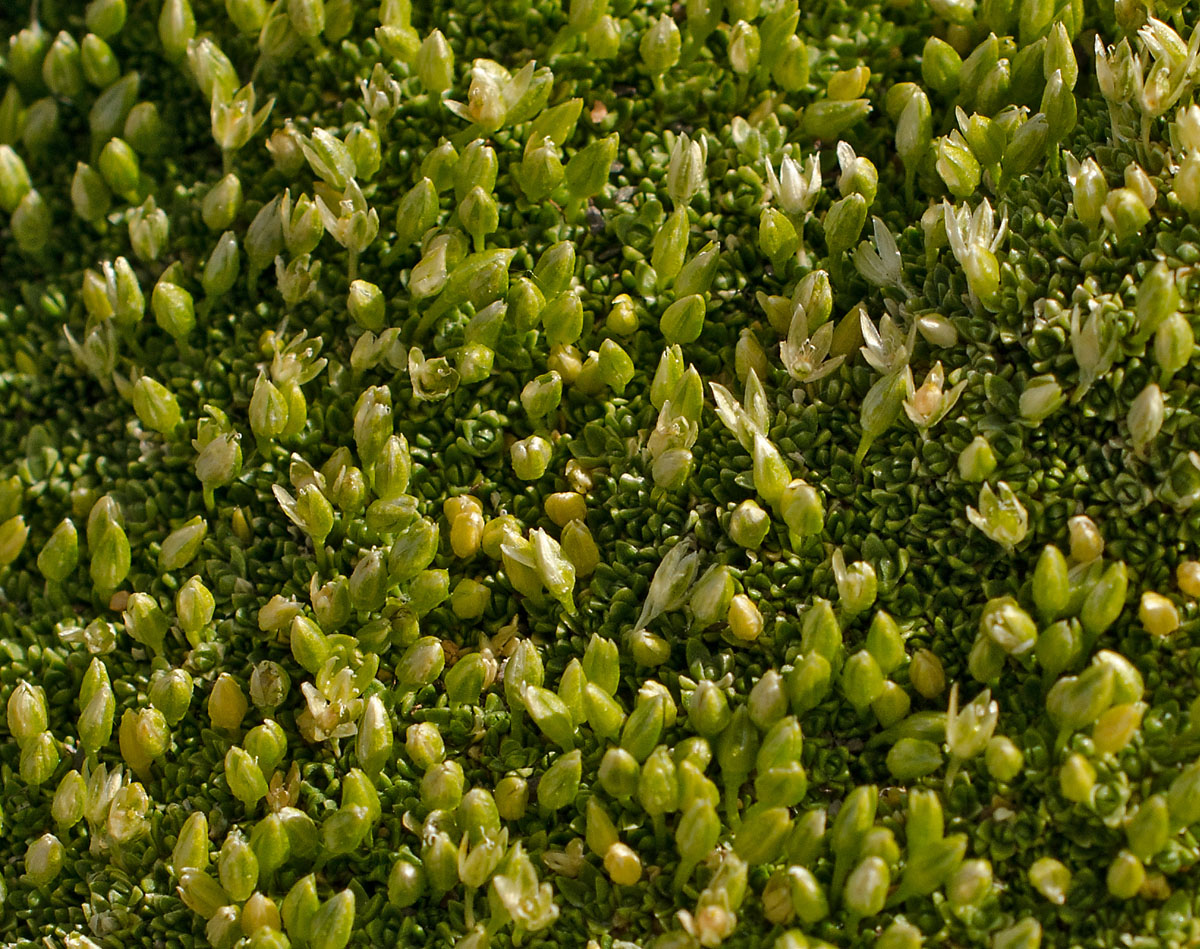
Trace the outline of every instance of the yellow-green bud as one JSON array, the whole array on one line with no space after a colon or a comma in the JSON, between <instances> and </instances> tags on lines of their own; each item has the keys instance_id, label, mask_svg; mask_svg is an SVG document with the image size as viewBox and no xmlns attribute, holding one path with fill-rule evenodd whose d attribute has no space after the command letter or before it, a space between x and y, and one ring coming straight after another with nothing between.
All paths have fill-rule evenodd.
<instances>
[{"instance_id":1,"label":"yellow-green bud","mask_svg":"<svg viewBox=\"0 0 1200 949\"><path fill-rule=\"evenodd\" d=\"M1060 790L1064 797L1076 803L1083 803L1090 800L1095 785L1096 777L1095 769L1086 758L1077 753L1069 756L1059 770L1059 782Z\"/></svg>"},{"instance_id":2,"label":"yellow-green bud","mask_svg":"<svg viewBox=\"0 0 1200 949\"><path fill-rule=\"evenodd\" d=\"M76 166L71 186L71 194L72 204L76 214L83 220L91 222L100 222L107 214L112 204L112 197L102 175L89 165L79 161ZM3 190L5 186L2 167L0 167L0 202L3 202Z\"/></svg>"},{"instance_id":3,"label":"yellow-green bud","mask_svg":"<svg viewBox=\"0 0 1200 949\"><path fill-rule=\"evenodd\" d=\"M574 199L582 201L600 192L607 183L611 167L617 155L619 140L617 133L612 133L604 138L598 139L583 147L570 158L565 169L565 180L569 191ZM653 28L643 36L648 36L653 32ZM678 39L678 31L675 27L676 42Z\"/></svg>"},{"instance_id":4,"label":"yellow-green bud","mask_svg":"<svg viewBox=\"0 0 1200 949\"><path fill-rule=\"evenodd\" d=\"M993 883L993 871L990 863L984 859L972 859L963 862L946 883L946 896L954 907L966 907L979 904L991 891Z\"/></svg>"},{"instance_id":5,"label":"yellow-green bud","mask_svg":"<svg viewBox=\"0 0 1200 949\"><path fill-rule=\"evenodd\" d=\"M87 795L87 783L77 770L72 769L61 780L55 792L51 807L51 813L61 833L68 830L83 819Z\"/></svg>"},{"instance_id":6,"label":"yellow-green bud","mask_svg":"<svg viewBox=\"0 0 1200 949\"><path fill-rule=\"evenodd\" d=\"M539 435L532 435L525 439L514 442L510 450L514 474L521 480L535 481L543 475L548 467L553 451L551 444Z\"/></svg>"},{"instance_id":7,"label":"yellow-green bud","mask_svg":"<svg viewBox=\"0 0 1200 949\"><path fill-rule=\"evenodd\" d=\"M681 48L681 38L679 29L674 20L667 13L663 13L644 33L639 44L639 53L648 72L657 80L679 60Z\"/></svg>"},{"instance_id":8,"label":"yellow-green bud","mask_svg":"<svg viewBox=\"0 0 1200 949\"><path fill-rule=\"evenodd\" d=\"M207 705L208 713L213 727L232 731L239 728L248 709L248 703L239 682L227 673L222 673L214 684Z\"/></svg>"},{"instance_id":9,"label":"yellow-green bud","mask_svg":"<svg viewBox=\"0 0 1200 949\"><path fill-rule=\"evenodd\" d=\"M399 857L394 864L388 878L388 902L398 909L404 909L416 903L425 891L425 877L423 869L419 865Z\"/></svg>"},{"instance_id":10,"label":"yellow-green bud","mask_svg":"<svg viewBox=\"0 0 1200 949\"><path fill-rule=\"evenodd\" d=\"M303 943L308 941L312 933L314 918L320 906L314 875L310 874L296 881L286 895L280 907L284 928L292 940Z\"/></svg>"},{"instance_id":11,"label":"yellow-green bud","mask_svg":"<svg viewBox=\"0 0 1200 949\"><path fill-rule=\"evenodd\" d=\"M890 883L890 874L887 864L878 856L869 856L860 862L850 874L846 881L843 899L846 909L855 916L866 917L875 915L883 909Z\"/></svg>"},{"instance_id":12,"label":"yellow-green bud","mask_svg":"<svg viewBox=\"0 0 1200 949\"><path fill-rule=\"evenodd\" d=\"M181 61L186 53L188 41L194 38L196 31L196 22L189 0L166 0L162 6L158 22L158 33L164 54L169 61L176 62Z\"/></svg>"},{"instance_id":13,"label":"yellow-green bud","mask_svg":"<svg viewBox=\"0 0 1200 949\"><path fill-rule=\"evenodd\" d=\"M165 635L171 625L169 620L154 598L144 593L133 593L128 598L126 608L122 615L126 631L133 639L157 654L162 652Z\"/></svg>"},{"instance_id":14,"label":"yellow-green bud","mask_svg":"<svg viewBox=\"0 0 1200 949\"><path fill-rule=\"evenodd\" d=\"M9 144L2 144L0 148L0 209L11 214L33 187L25 163ZM76 176L80 173L77 167Z\"/></svg>"},{"instance_id":15,"label":"yellow-green bud","mask_svg":"<svg viewBox=\"0 0 1200 949\"><path fill-rule=\"evenodd\" d=\"M1134 854L1127 850L1121 850L1111 863L1106 878L1107 891L1113 896L1119 899L1131 899L1137 895L1146 879L1146 872L1142 863Z\"/></svg>"},{"instance_id":16,"label":"yellow-green bud","mask_svg":"<svg viewBox=\"0 0 1200 949\"><path fill-rule=\"evenodd\" d=\"M1176 580L1181 592L1190 597L1200 597L1200 561L1189 560L1178 565L1176 572Z\"/></svg>"},{"instance_id":17,"label":"yellow-green bud","mask_svg":"<svg viewBox=\"0 0 1200 949\"><path fill-rule=\"evenodd\" d=\"M42 64L42 79L53 95L65 98L72 98L77 96L83 91L84 81L79 45L71 35L64 30L57 34Z\"/></svg>"},{"instance_id":18,"label":"yellow-green bud","mask_svg":"<svg viewBox=\"0 0 1200 949\"><path fill-rule=\"evenodd\" d=\"M1150 220L1150 212L1140 195L1132 189L1124 187L1109 191L1100 214L1104 223L1113 232L1119 241L1126 241L1138 236Z\"/></svg>"},{"instance_id":19,"label":"yellow-green bud","mask_svg":"<svg viewBox=\"0 0 1200 949\"><path fill-rule=\"evenodd\" d=\"M982 436L976 436L960 454L958 458L958 468L960 476L965 480L975 482L986 481L995 470L997 463L993 452L987 440Z\"/></svg>"},{"instance_id":20,"label":"yellow-green bud","mask_svg":"<svg viewBox=\"0 0 1200 949\"><path fill-rule=\"evenodd\" d=\"M787 263L796 253L800 245L800 239L791 221L779 210L768 207L761 211L758 234L758 245L776 271L783 272Z\"/></svg>"},{"instance_id":21,"label":"yellow-green bud","mask_svg":"<svg viewBox=\"0 0 1200 949\"><path fill-rule=\"evenodd\" d=\"M1194 335L1189 322L1181 313L1176 312L1161 323L1155 332L1153 349L1155 360L1160 368L1162 385L1167 385L1176 372L1184 368L1190 361L1195 342Z\"/></svg>"},{"instance_id":22,"label":"yellow-green bud","mask_svg":"<svg viewBox=\"0 0 1200 949\"><path fill-rule=\"evenodd\" d=\"M1050 857L1043 857L1033 863L1029 870L1029 881L1040 894L1053 903L1061 906L1066 900L1067 892L1071 883L1071 874L1067 867L1059 861Z\"/></svg>"},{"instance_id":23,"label":"yellow-green bud","mask_svg":"<svg viewBox=\"0 0 1200 949\"><path fill-rule=\"evenodd\" d=\"M730 516L727 530L731 539L740 546L753 550L758 548L764 541L770 529L770 516L752 498L739 503Z\"/></svg>"},{"instance_id":24,"label":"yellow-green bud","mask_svg":"<svg viewBox=\"0 0 1200 949\"><path fill-rule=\"evenodd\" d=\"M63 846L55 835L47 833L38 838L28 847L25 857L25 873L23 879L33 886L44 886L51 883L61 871L63 865L65 853Z\"/></svg>"},{"instance_id":25,"label":"yellow-green bud","mask_svg":"<svg viewBox=\"0 0 1200 949\"><path fill-rule=\"evenodd\" d=\"M462 800L464 781L462 766L453 760L434 763L426 772L421 781L421 801L429 810L454 810Z\"/></svg>"},{"instance_id":26,"label":"yellow-green bud","mask_svg":"<svg viewBox=\"0 0 1200 949\"><path fill-rule=\"evenodd\" d=\"M268 787L263 773L252 755L240 747L235 746L230 748L225 757L225 775L232 794L248 808L252 808L267 793Z\"/></svg>"},{"instance_id":27,"label":"yellow-green bud","mask_svg":"<svg viewBox=\"0 0 1200 949\"><path fill-rule=\"evenodd\" d=\"M1019 747L1010 739L1004 736L995 736L989 740L985 753L985 764L990 775L998 781L1007 782L1013 780L1021 771L1024 764L1024 756Z\"/></svg>"},{"instance_id":28,"label":"yellow-green bud","mask_svg":"<svg viewBox=\"0 0 1200 949\"><path fill-rule=\"evenodd\" d=\"M537 788L538 803L543 812L554 812L570 804L576 798L582 774L582 760L580 751L576 750L559 756L542 776Z\"/></svg>"},{"instance_id":29,"label":"yellow-green bud","mask_svg":"<svg viewBox=\"0 0 1200 949\"><path fill-rule=\"evenodd\" d=\"M1143 801L1132 814L1126 817L1125 830L1130 852L1141 861L1149 861L1167 845L1171 832L1171 817L1167 797L1162 794L1154 794Z\"/></svg>"},{"instance_id":30,"label":"yellow-green bud","mask_svg":"<svg viewBox=\"0 0 1200 949\"><path fill-rule=\"evenodd\" d=\"M43 784L51 778L59 763L60 757L58 744L50 731L43 731L24 741L21 746L19 760L19 774L26 783L35 786Z\"/></svg>"},{"instance_id":31,"label":"yellow-green bud","mask_svg":"<svg viewBox=\"0 0 1200 949\"><path fill-rule=\"evenodd\" d=\"M48 721L48 714L44 690L39 686L32 686L22 679L10 695L7 704L7 724L11 733L22 748L46 729Z\"/></svg>"},{"instance_id":32,"label":"yellow-green bud","mask_svg":"<svg viewBox=\"0 0 1200 949\"><path fill-rule=\"evenodd\" d=\"M519 821L525 814L528 803L529 793L528 784L525 779L517 775L507 775L497 783L495 797L498 815L505 821Z\"/></svg>"},{"instance_id":33,"label":"yellow-green bud","mask_svg":"<svg viewBox=\"0 0 1200 949\"><path fill-rule=\"evenodd\" d=\"M171 865L175 874L181 876L187 870L203 870L207 868L210 858L208 820L202 811L194 811L186 820L180 830L172 856Z\"/></svg>"},{"instance_id":34,"label":"yellow-green bud","mask_svg":"<svg viewBox=\"0 0 1200 949\"><path fill-rule=\"evenodd\" d=\"M248 899L255 889L259 874L258 860L254 852L240 831L234 829L226 837L219 854L217 862L219 881L222 887L232 899L240 902Z\"/></svg>"},{"instance_id":35,"label":"yellow-green bud","mask_svg":"<svg viewBox=\"0 0 1200 949\"><path fill-rule=\"evenodd\" d=\"M168 435L175 431L181 420L181 412L177 401L173 393L160 383L147 376L141 376L134 385L132 397L135 411L143 426L163 435Z\"/></svg>"},{"instance_id":36,"label":"yellow-green bud","mask_svg":"<svg viewBox=\"0 0 1200 949\"><path fill-rule=\"evenodd\" d=\"M13 213L9 223L12 235L20 251L27 256L38 256L49 241L52 222L50 210L37 190L30 190L22 197Z\"/></svg>"},{"instance_id":37,"label":"yellow-green bud","mask_svg":"<svg viewBox=\"0 0 1200 949\"><path fill-rule=\"evenodd\" d=\"M908 782L933 773L943 766L943 756L940 748L932 742L917 738L905 737L896 742L888 753L886 763L889 772L896 780Z\"/></svg>"},{"instance_id":38,"label":"yellow-green bud","mask_svg":"<svg viewBox=\"0 0 1200 949\"><path fill-rule=\"evenodd\" d=\"M633 886L640 880L642 873L642 868L640 859L634 850L624 843L617 841L612 844L605 853L603 860L604 867L613 883L623 886Z\"/></svg>"},{"instance_id":39,"label":"yellow-green bud","mask_svg":"<svg viewBox=\"0 0 1200 949\"><path fill-rule=\"evenodd\" d=\"M841 675L840 686L848 701L862 714L883 692L885 677L871 653L866 650L860 650L848 659L843 668Z\"/></svg>"}]
</instances>

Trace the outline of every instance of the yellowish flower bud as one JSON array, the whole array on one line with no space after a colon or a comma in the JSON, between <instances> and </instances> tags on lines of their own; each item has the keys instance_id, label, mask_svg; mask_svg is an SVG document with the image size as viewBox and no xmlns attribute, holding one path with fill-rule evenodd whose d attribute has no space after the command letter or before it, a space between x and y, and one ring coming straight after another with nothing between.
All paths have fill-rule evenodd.
<instances>
[{"instance_id":1,"label":"yellowish flower bud","mask_svg":"<svg viewBox=\"0 0 1200 949\"><path fill-rule=\"evenodd\" d=\"M1200 561L1185 561L1178 566L1176 573L1176 578L1180 591L1191 598L1200 597Z\"/></svg>"},{"instance_id":2,"label":"yellowish flower bud","mask_svg":"<svg viewBox=\"0 0 1200 949\"><path fill-rule=\"evenodd\" d=\"M476 511L470 511L455 518L451 521L450 539L452 549L457 557L466 559L475 555L480 549L485 525L482 515Z\"/></svg>"},{"instance_id":3,"label":"yellowish flower bud","mask_svg":"<svg viewBox=\"0 0 1200 949\"><path fill-rule=\"evenodd\" d=\"M731 632L737 639L747 642L751 642L757 639L763 630L764 622L762 615L755 603L745 594L736 594L730 604L727 617Z\"/></svg>"},{"instance_id":4,"label":"yellowish flower bud","mask_svg":"<svg viewBox=\"0 0 1200 949\"><path fill-rule=\"evenodd\" d=\"M1157 637L1167 637L1179 627L1180 620L1177 608L1168 598L1152 591L1144 591L1139 606L1139 618L1143 626L1150 635Z\"/></svg>"},{"instance_id":5,"label":"yellowish flower bud","mask_svg":"<svg viewBox=\"0 0 1200 949\"><path fill-rule=\"evenodd\" d=\"M909 680L918 693L925 698L932 699L936 698L944 691L946 681L942 662L933 652L927 649L921 649L914 655L909 667Z\"/></svg>"},{"instance_id":6,"label":"yellowish flower bud","mask_svg":"<svg viewBox=\"0 0 1200 949\"><path fill-rule=\"evenodd\" d=\"M1101 754L1117 754L1127 746L1138 730L1147 705L1141 701L1116 705L1102 713L1093 728L1093 740L1096 751Z\"/></svg>"},{"instance_id":7,"label":"yellowish flower bud","mask_svg":"<svg viewBox=\"0 0 1200 949\"><path fill-rule=\"evenodd\" d=\"M586 577L591 575L599 563L599 551L591 532L582 520L571 520L564 525L560 537L560 542L564 556L574 565L577 577Z\"/></svg>"},{"instance_id":8,"label":"yellowish flower bud","mask_svg":"<svg viewBox=\"0 0 1200 949\"><path fill-rule=\"evenodd\" d=\"M248 702L238 682L229 673L222 673L214 685L209 697L208 712L213 726L220 729L235 730L240 726L248 708Z\"/></svg>"},{"instance_id":9,"label":"yellowish flower bud","mask_svg":"<svg viewBox=\"0 0 1200 949\"><path fill-rule=\"evenodd\" d=\"M575 520L582 521L586 516L587 510L586 501L582 495L573 491L555 492L548 496L544 503L544 508L547 515L558 527L563 528L569 522Z\"/></svg>"},{"instance_id":10,"label":"yellowish flower bud","mask_svg":"<svg viewBox=\"0 0 1200 949\"><path fill-rule=\"evenodd\" d=\"M1070 550L1070 557L1077 563L1085 563L1096 559L1102 555L1104 548L1104 540L1098 527L1093 520L1085 515L1080 515L1069 519L1068 523Z\"/></svg>"},{"instance_id":11,"label":"yellowish flower bud","mask_svg":"<svg viewBox=\"0 0 1200 949\"><path fill-rule=\"evenodd\" d=\"M618 885L627 886L632 886L640 880L642 871L641 862L636 852L626 844L617 841L609 847L604 857L604 866L612 881Z\"/></svg>"}]
</instances>

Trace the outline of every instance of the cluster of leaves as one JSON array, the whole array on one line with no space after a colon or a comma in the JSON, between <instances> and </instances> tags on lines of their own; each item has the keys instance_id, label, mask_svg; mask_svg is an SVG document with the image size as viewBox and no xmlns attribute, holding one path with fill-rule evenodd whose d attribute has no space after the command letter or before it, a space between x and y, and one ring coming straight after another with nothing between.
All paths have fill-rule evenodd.
<instances>
[{"instance_id":1,"label":"cluster of leaves","mask_svg":"<svg viewBox=\"0 0 1200 949\"><path fill-rule=\"evenodd\" d=\"M0 381L0 681L7 732L0 741L0 936L9 944L343 949L346 945L701 947L1190 945L1200 938L1200 437L1194 331L1200 284L1200 13L1192 3L966 0L801 5L795 0L430 0L89 0L42 0L0 17Z\"/></svg>"}]
</instances>

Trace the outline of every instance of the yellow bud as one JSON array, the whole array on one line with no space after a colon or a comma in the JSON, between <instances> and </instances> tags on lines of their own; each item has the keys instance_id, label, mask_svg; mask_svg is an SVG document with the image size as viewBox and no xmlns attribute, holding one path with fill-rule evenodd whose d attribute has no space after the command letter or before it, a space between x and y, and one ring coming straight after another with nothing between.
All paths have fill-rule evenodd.
<instances>
[{"instance_id":1,"label":"yellow bud","mask_svg":"<svg viewBox=\"0 0 1200 949\"><path fill-rule=\"evenodd\" d=\"M1096 772L1090 762L1079 753L1070 755L1059 771L1060 790L1064 797L1076 803L1082 803L1090 799L1096 780Z\"/></svg>"},{"instance_id":2,"label":"yellow bud","mask_svg":"<svg viewBox=\"0 0 1200 949\"><path fill-rule=\"evenodd\" d=\"M915 393L912 400L914 411L923 418L931 417L939 408L943 394L941 385L935 380L927 380Z\"/></svg>"},{"instance_id":3,"label":"yellow bud","mask_svg":"<svg viewBox=\"0 0 1200 949\"><path fill-rule=\"evenodd\" d=\"M727 621L734 636L740 640L748 642L756 640L763 630L764 622L760 611L751 599L745 594L737 594L731 601L727 616Z\"/></svg>"},{"instance_id":4,"label":"yellow bud","mask_svg":"<svg viewBox=\"0 0 1200 949\"><path fill-rule=\"evenodd\" d=\"M219 676L209 696L208 711L213 727L220 729L235 730L240 726L248 708L248 702L240 686L234 678L226 672Z\"/></svg>"},{"instance_id":5,"label":"yellow bud","mask_svg":"<svg viewBox=\"0 0 1200 949\"><path fill-rule=\"evenodd\" d=\"M909 668L909 676L911 684L922 697L929 699L937 698L945 689L945 674L941 660L931 651L927 649L921 649L914 655Z\"/></svg>"},{"instance_id":6,"label":"yellow bud","mask_svg":"<svg viewBox=\"0 0 1200 949\"><path fill-rule=\"evenodd\" d=\"M761 900L764 916L771 922L779 925L783 925L789 922L795 914L789 880L788 876L781 871L777 871L768 881L763 891Z\"/></svg>"},{"instance_id":7,"label":"yellow bud","mask_svg":"<svg viewBox=\"0 0 1200 949\"><path fill-rule=\"evenodd\" d=\"M1110 865L1106 880L1108 892L1119 899L1130 899L1139 894L1147 880L1145 868L1141 861L1128 850L1122 850Z\"/></svg>"},{"instance_id":8,"label":"yellow bud","mask_svg":"<svg viewBox=\"0 0 1200 949\"><path fill-rule=\"evenodd\" d=\"M1177 584L1184 594L1191 597L1200 597L1200 561L1185 561L1178 566L1176 573Z\"/></svg>"},{"instance_id":9,"label":"yellow bud","mask_svg":"<svg viewBox=\"0 0 1200 949\"><path fill-rule=\"evenodd\" d=\"M1139 608L1139 618L1147 632L1152 636L1165 637L1174 632L1180 624L1179 614L1174 604L1167 598L1153 591L1145 591L1142 595Z\"/></svg>"},{"instance_id":10,"label":"yellow bud","mask_svg":"<svg viewBox=\"0 0 1200 949\"><path fill-rule=\"evenodd\" d=\"M565 491L551 494L546 499L544 505L545 513L558 527L562 528L569 522L573 520L583 520L587 512L586 502L582 495L574 491Z\"/></svg>"},{"instance_id":11,"label":"yellow bud","mask_svg":"<svg viewBox=\"0 0 1200 949\"><path fill-rule=\"evenodd\" d=\"M1071 517L1068 522L1070 556L1077 563L1085 563L1097 559L1104 551L1104 540L1099 529L1093 520L1085 515Z\"/></svg>"},{"instance_id":12,"label":"yellow bud","mask_svg":"<svg viewBox=\"0 0 1200 949\"><path fill-rule=\"evenodd\" d=\"M481 544L485 526L482 514L474 510L460 515L451 521L450 539L453 552L460 558L469 558L479 551Z\"/></svg>"},{"instance_id":13,"label":"yellow bud","mask_svg":"<svg viewBox=\"0 0 1200 949\"><path fill-rule=\"evenodd\" d=\"M561 533L560 542L563 553L575 568L577 577L586 577L591 575L599 563L599 551L590 530L582 520L572 520L564 525Z\"/></svg>"},{"instance_id":14,"label":"yellow bud","mask_svg":"<svg viewBox=\"0 0 1200 949\"><path fill-rule=\"evenodd\" d=\"M510 535L522 536L522 527L519 521L512 515L501 515L490 519L485 523L481 540L481 545L485 555L494 560L501 559L501 546Z\"/></svg>"},{"instance_id":15,"label":"yellow bud","mask_svg":"<svg viewBox=\"0 0 1200 949\"><path fill-rule=\"evenodd\" d=\"M242 909L241 922L243 933L247 936L251 936L260 928L268 927L277 930L282 929L279 909L273 900L260 892L255 892L245 904Z\"/></svg>"},{"instance_id":16,"label":"yellow bud","mask_svg":"<svg viewBox=\"0 0 1200 949\"><path fill-rule=\"evenodd\" d=\"M628 886L636 884L640 880L642 871L640 859L635 851L624 843L618 842L610 846L604 857L604 866L612 881L618 885Z\"/></svg>"},{"instance_id":17,"label":"yellow bud","mask_svg":"<svg viewBox=\"0 0 1200 949\"><path fill-rule=\"evenodd\" d=\"M570 385L574 383L582 370L583 363L579 352L576 347L570 344L557 344L552 347L547 363L548 369L558 372L564 385Z\"/></svg>"},{"instance_id":18,"label":"yellow bud","mask_svg":"<svg viewBox=\"0 0 1200 949\"><path fill-rule=\"evenodd\" d=\"M253 539L253 529L245 513L241 507L237 507L233 511L231 518L231 522L234 533L243 545L249 545Z\"/></svg>"},{"instance_id":19,"label":"yellow bud","mask_svg":"<svg viewBox=\"0 0 1200 949\"><path fill-rule=\"evenodd\" d=\"M576 459L567 460L565 468L565 476L573 490L581 494L585 494L591 490L593 486L592 474Z\"/></svg>"},{"instance_id":20,"label":"yellow bud","mask_svg":"<svg viewBox=\"0 0 1200 949\"><path fill-rule=\"evenodd\" d=\"M1141 702L1134 702L1112 706L1099 716L1093 728L1093 739L1095 750L1100 754L1116 754L1123 750L1133 738L1139 727L1147 705Z\"/></svg>"},{"instance_id":21,"label":"yellow bud","mask_svg":"<svg viewBox=\"0 0 1200 949\"><path fill-rule=\"evenodd\" d=\"M482 504L478 499L470 495L459 495L447 499L443 505L443 511L451 527L461 515L471 513L482 515Z\"/></svg>"}]
</instances>

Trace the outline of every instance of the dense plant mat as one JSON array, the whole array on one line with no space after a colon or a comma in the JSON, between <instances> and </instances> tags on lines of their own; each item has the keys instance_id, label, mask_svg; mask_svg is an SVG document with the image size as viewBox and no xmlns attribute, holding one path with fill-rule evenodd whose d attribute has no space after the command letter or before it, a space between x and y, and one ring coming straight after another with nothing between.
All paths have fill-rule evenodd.
<instances>
[{"instance_id":1,"label":"dense plant mat","mask_svg":"<svg viewBox=\"0 0 1200 949\"><path fill-rule=\"evenodd\" d=\"M1200 506L1200 376L1195 359L1200 250L1200 10L1180 0L908 0L798 4L797 0L382 0L13 0L0 20L0 389L0 942L26 947L594 947L1176 947L1200 940Z\"/></svg>"}]
</instances>

